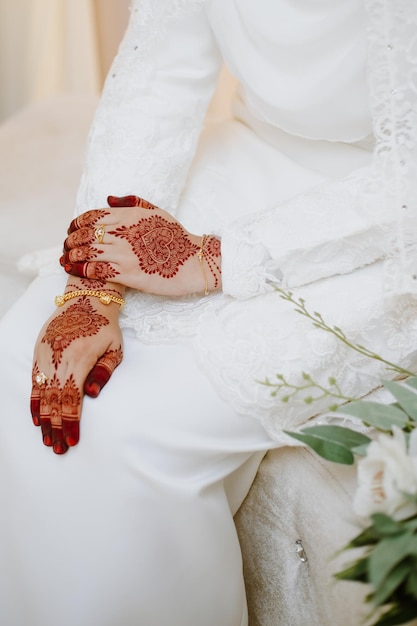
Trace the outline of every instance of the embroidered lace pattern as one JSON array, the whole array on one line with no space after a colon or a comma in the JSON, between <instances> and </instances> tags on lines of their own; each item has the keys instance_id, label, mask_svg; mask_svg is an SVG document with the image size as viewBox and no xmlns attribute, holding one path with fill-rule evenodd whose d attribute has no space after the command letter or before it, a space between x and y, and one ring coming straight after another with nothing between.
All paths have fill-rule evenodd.
<instances>
[{"instance_id":1,"label":"embroidered lace pattern","mask_svg":"<svg viewBox=\"0 0 417 626\"><path fill-rule=\"evenodd\" d=\"M373 167L374 194L369 207L374 215L395 215L395 227L392 231L392 246L395 251L385 263L385 285L387 294L412 293L417 292L417 146L417 8L414 0L364 0L369 19L368 38L370 69L370 84L371 104L376 142Z\"/></svg>"},{"instance_id":2,"label":"embroidered lace pattern","mask_svg":"<svg viewBox=\"0 0 417 626\"><path fill-rule=\"evenodd\" d=\"M77 199L77 212L105 206L107 192L117 195L125 195L133 192L174 214L197 143L212 90L199 95L196 89L196 97L184 103L181 94L174 94L169 102L169 117L167 113L167 101L163 94L154 92L156 75L158 70L158 51L167 34L170 24L201 9L204 0L134 0L131 7L132 17L127 31L107 78L102 97L90 132L86 163ZM215 59L213 73L220 68L219 60ZM212 89L216 83L214 75Z\"/></svg>"}]
</instances>

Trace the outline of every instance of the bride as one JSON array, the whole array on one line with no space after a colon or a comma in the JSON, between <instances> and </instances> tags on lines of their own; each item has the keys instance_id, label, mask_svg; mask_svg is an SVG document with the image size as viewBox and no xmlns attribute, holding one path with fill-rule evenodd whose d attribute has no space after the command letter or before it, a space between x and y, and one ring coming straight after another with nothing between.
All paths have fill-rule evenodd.
<instances>
[{"instance_id":1,"label":"bride","mask_svg":"<svg viewBox=\"0 0 417 626\"><path fill-rule=\"evenodd\" d=\"M322 381L335 374L349 395L360 395L375 387L384 371L381 364L368 363L322 334L279 297L274 287L289 288L358 341L394 360L410 364L417 325L410 267L413 251L397 212L416 191L406 185L390 186L397 168L380 168L399 156L390 152L378 121L378 101L372 101L365 71L379 51L374 34L388 24L394 38L384 49L398 55L395 26L417 21L410 2L385 3L392 19L379 20L375 2L327 0L311 5L283 0L133 0L129 26L111 70L92 126L76 212L65 241L60 265L45 269L2 322L0 332L3 411L0 462L3 509L0 517L1 573L0 615L3 626L106 626L214 626L245 626L247 617L240 551L233 520L266 450L293 443L282 430L299 426L319 411L321 420L331 419L324 404L312 408L300 400L281 405L260 382L280 372L295 383L306 370ZM224 61L239 82L232 120L205 126L203 120ZM406 82L383 92L405 105ZM412 150L412 134L405 134L404 150ZM371 80L371 93L382 94ZM401 268L394 253L401 248Z\"/></svg>"}]
</instances>

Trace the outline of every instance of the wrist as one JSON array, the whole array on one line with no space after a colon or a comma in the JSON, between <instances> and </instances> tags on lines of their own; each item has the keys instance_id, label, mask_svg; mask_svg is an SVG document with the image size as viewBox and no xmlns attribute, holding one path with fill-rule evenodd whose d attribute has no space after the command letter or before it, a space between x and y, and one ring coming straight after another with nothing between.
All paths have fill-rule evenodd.
<instances>
[{"instance_id":1,"label":"wrist","mask_svg":"<svg viewBox=\"0 0 417 626\"><path fill-rule=\"evenodd\" d=\"M125 293L126 289L123 285L116 283L107 281L84 278L72 276L68 279L64 294L67 293L79 290L92 290L106 292L117 297L123 297Z\"/></svg>"},{"instance_id":2,"label":"wrist","mask_svg":"<svg viewBox=\"0 0 417 626\"><path fill-rule=\"evenodd\" d=\"M196 254L198 269L194 259L194 281L196 288L194 292L200 292L206 295L213 291L221 290L222 285L221 276L221 240L213 235L204 235L200 236L191 236L192 241L198 248Z\"/></svg>"}]
</instances>

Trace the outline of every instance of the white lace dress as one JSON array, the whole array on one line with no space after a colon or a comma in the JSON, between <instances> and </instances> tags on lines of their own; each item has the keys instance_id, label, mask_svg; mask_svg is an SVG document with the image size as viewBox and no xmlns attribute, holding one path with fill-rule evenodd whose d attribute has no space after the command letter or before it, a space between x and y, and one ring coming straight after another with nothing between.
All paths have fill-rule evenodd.
<instances>
[{"instance_id":1,"label":"white lace dress","mask_svg":"<svg viewBox=\"0 0 417 626\"><path fill-rule=\"evenodd\" d=\"M3 504L0 519L0 622L6 626L117 626L244 626L247 622L240 553L232 516L244 497L265 449L293 442L281 430L303 424L313 411L302 401L282 405L258 382L279 372L296 383L304 370L322 381L335 374L347 394L363 394L376 385L383 370L377 363L369 363L314 327L273 291L274 284L292 288L308 305L359 342L409 366L417 333L414 297L405 295L396 307L383 299L381 259L390 252L389 220L380 229L374 213L361 210L363 172L370 166L373 143L366 77L365 20L361 1L324 0L309 7L303 1L271 0L135 0L127 33L110 73L91 132L85 168L77 202L79 212L104 205L107 194L137 194L169 210L193 233L218 233L222 239L223 294L171 300L130 292L121 317L125 346L124 361L98 399L84 401L80 444L60 458L41 444L39 431L32 426L28 407L32 350L39 328L53 309L53 296L62 291L66 276L47 268L1 323L2 433L0 439L0 481ZM240 83L233 120L203 127L206 110L215 87L223 58Z\"/></svg>"}]
</instances>

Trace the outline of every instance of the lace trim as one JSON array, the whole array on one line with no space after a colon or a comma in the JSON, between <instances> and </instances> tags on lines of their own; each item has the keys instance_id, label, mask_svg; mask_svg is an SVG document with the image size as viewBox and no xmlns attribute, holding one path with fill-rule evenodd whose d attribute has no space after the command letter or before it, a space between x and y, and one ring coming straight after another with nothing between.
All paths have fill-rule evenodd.
<instances>
[{"instance_id":1,"label":"lace trim","mask_svg":"<svg viewBox=\"0 0 417 626\"><path fill-rule=\"evenodd\" d=\"M370 100L376 143L373 166L373 175L369 183L371 192L368 196L368 210L375 215L393 215L395 227L392 231L392 247L395 251L385 264L385 287L388 295L417 292L417 244L416 239L417 223L417 87L415 70L417 63L417 8L414 0L365 0L369 22L368 33Z\"/></svg>"}]
</instances>

